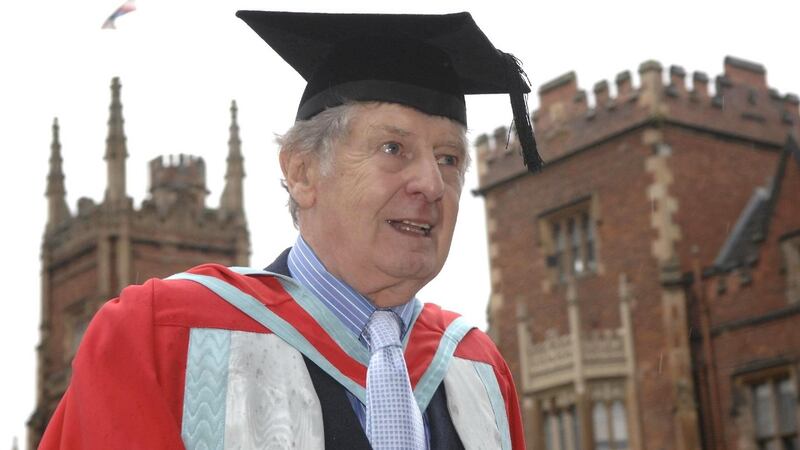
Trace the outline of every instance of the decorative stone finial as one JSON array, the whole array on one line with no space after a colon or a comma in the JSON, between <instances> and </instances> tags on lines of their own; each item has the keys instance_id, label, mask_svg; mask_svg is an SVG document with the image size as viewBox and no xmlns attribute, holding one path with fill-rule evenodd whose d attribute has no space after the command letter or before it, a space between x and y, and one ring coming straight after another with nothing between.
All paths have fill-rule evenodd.
<instances>
[{"instance_id":1,"label":"decorative stone finial","mask_svg":"<svg viewBox=\"0 0 800 450\"><path fill-rule=\"evenodd\" d=\"M48 200L48 214L47 229L51 230L57 225L70 217L69 209L66 203L66 194L64 182L65 177L62 169L63 162L61 154L61 148L58 119L54 118L52 126L52 139L50 156L49 161L49 171L47 177L47 185L45 194Z\"/></svg>"},{"instance_id":2,"label":"decorative stone finial","mask_svg":"<svg viewBox=\"0 0 800 450\"><path fill-rule=\"evenodd\" d=\"M220 214L223 219L234 217L244 218L243 192L243 179L245 175L241 150L241 141L239 133L238 116L238 108L235 100L232 100L230 108L231 118L231 123L229 129L229 138L228 142L229 150L227 158L227 168L225 178L225 186L220 201Z\"/></svg>"},{"instance_id":3,"label":"decorative stone finial","mask_svg":"<svg viewBox=\"0 0 800 450\"><path fill-rule=\"evenodd\" d=\"M126 160L128 156L120 96L121 88L119 77L114 77L111 84L112 98L109 108L108 131L106 142L105 159L107 163L107 177L106 200L111 203L118 204L126 200Z\"/></svg>"}]
</instances>

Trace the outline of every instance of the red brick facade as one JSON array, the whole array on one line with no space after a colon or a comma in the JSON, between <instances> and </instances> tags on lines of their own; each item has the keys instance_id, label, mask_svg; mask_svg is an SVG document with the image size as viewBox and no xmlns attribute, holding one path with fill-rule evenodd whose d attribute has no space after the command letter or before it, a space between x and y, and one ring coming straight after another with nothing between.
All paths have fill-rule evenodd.
<instances>
[{"instance_id":1,"label":"red brick facade","mask_svg":"<svg viewBox=\"0 0 800 450\"><path fill-rule=\"evenodd\" d=\"M591 109L572 72L541 87L540 108L533 116L537 141L547 165L539 174L526 173L514 145L505 150L505 130L498 130L493 139L483 135L477 142L480 185L477 193L485 198L492 273L492 296L489 307L490 332L516 374L531 448L627 448L644 449L747 448L731 414L731 381L756 360L781 357L797 381L799 327L781 336L781 320L800 325L792 308L781 318L743 327L736 332L721 331L720 324L787 309L787 274L778 241L800 227L796 163L784 165L786 174L767 239L759 248L765 254L754 264L749 296L770 296L770 301L741 301L731 289L711 297L708 285L732 276L714 265L754 192L777 175L787 136L800 134L798 98L768 89L762 66L726 57L724 74L716 78L716 92L709 93L705 74L694 73L693 90L686 87L684 70L673 66L665 83L660 64L650 61L640 65L640 86L633 88L628 71L617 76L617 97L610 97L606 82L595 84L595 105ZM718 369L712 376L704 367L701 303L710 305L710 335ZM758 341L772 342L770 356L758 348ZM720 430L711 427L712 408L722 424ZM717 403L708 403L710 386L715 386ZM724 431L725 439L714 444L709 437Z\"/></svg>"}]
</instances>

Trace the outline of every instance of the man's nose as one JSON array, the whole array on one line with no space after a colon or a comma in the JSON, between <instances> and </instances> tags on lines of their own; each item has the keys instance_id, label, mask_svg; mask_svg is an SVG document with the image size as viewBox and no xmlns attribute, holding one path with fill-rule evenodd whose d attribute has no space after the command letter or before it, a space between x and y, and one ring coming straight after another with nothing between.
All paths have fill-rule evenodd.
<instances>
[{"instance_id":1,"label":"man's nose","mask_svg":"<svg viewBox=\"0 0 800 450\"><path fill-rule=\"evenodd\" d=\"M431 153L415 159L409 168L410 170L410 179L407 185L407 190L410 195L421 195L429 202L434 202L438 200L443 196L444 190L444 182L440 168L434 155Z\"/></svg>"}]
</instances>

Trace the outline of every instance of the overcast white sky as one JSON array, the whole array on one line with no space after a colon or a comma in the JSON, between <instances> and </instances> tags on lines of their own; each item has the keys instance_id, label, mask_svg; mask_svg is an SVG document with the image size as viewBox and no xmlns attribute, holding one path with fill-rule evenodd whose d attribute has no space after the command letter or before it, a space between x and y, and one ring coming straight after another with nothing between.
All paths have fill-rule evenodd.
<instances>
[{"instance_id":1,"label":"overcast white sky","mask_svg":"<svg viewBox=\"0 0 800 450\"><path fill-rule=\"evenodd\" d=\"M122 0L85 0L78 2L30 0L1 3L0 10L0 150L4 154L0 177L4 218L0 235L5 311L0 332L4 368L0 385L0 448L10 448L15 435L24 449L25 422L34 408L35 356L39 316L39 247L47 210L44 195L52 118L59 117L68 202L73 211L80 196L101 200L106 180L103 157L111 78L120 75L128 146L128 192L139 205L147 190L146 162L160 154L189 153L205 157L211 206L216 206L222 187L231 98L239 103L241 133L246 164L246 205L252 239L252 265L262 267L296 238L285 208L285 193L280 189L273 137L290 127L303 86L301 79L233 14L238 8L300 11L441 13L468 10L496 46L521 58L535 90L543 83L569 70L576 70L580 85L588 91L597 80L612 80L620 70L631 70L638 85L637 66L646 59L657 59L665 66L680 64L690 73L698 69L713 77L721 72L724 55L733 55L765 64L770 85L782 92L800 92L800 61L797 57L799 2L584 1L422 1L384 2L370 1L138 0L137 10L117 20L118 30L100 30L100 25ZM461 214L448 264L438 278L421 292L419 297L462 312L471 322L484 327L489 288L483 203L467 192L476 186L476 170L472 171L461 202ZM512 120L507 95L468 99L471 140ZM534 94L529 101L533 109L539 101Z\"/></svg>"}]
</instances>

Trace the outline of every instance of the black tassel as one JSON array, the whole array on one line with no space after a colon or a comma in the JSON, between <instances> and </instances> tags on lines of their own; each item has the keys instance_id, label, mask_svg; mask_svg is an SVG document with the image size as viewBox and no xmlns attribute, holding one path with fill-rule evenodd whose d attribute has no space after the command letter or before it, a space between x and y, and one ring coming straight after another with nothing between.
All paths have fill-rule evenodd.
<instances>
[{"instance_id":1,"label":"black tassel","mask_svg":"<svg viewBox=\"0 0 800 450\"><path fill-rule=\"evenodd\" d=\"M523 161L530 172L536 172L540 170L544 163L538 152L537 146L533 132L527 105L527 94L530 90L530 83L527 76L521 66L519 61L512 55L507 53L502 53L507 63L508 83L509 93L517 136L520 142L522 151Z\"/></svg>"}]
</instances>

